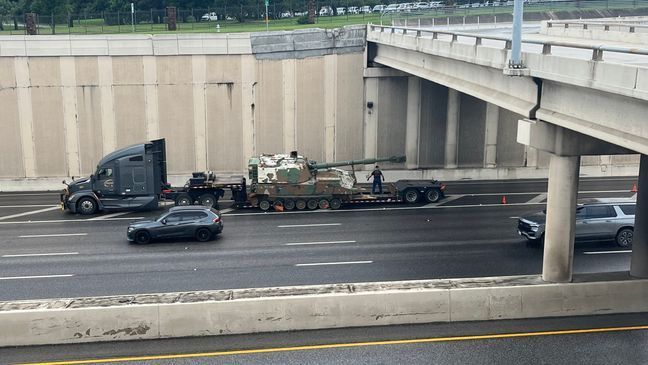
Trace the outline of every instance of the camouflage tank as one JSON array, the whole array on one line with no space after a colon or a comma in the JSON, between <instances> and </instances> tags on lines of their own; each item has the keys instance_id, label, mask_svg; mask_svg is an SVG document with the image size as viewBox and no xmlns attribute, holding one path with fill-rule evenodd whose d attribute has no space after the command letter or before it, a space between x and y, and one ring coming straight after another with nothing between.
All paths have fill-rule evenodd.
<instances>
[{"instance_id":1,"label":"camouflage tank","mask_svg":"<svg viewBox=\"0 0 648 365\"><path fill-rule=\"evenodd\" d=\"M310 209L338 209L343 203L352 199L353 195L361 193L363 188L356 186L356 180L354 171L349 172L336 167L372 164L378 162L391 162L398 163L406 161L404 156L395 156L386 158L355 160L327 163L318 163L309 160L293 151L289 154L265 154L251 158L248 164L250 188L248 197L251 205L268 211L273 206L275 210Z\"/></svg>"}]
</instances>

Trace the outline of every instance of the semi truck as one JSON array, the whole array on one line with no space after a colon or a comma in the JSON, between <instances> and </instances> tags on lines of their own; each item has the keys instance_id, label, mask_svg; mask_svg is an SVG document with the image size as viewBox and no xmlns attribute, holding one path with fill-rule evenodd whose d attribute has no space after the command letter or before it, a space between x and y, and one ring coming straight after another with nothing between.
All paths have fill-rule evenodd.
<instances>
[{"instance_id":1,"label":"semi truck","mask_svg":"<svg viewBox=\"0 0 648 365\"><path fill-rule=\"evenodd\" d=\"M160 201L173 201L177 206L198 204L215 207L226 192L230 192L235 206L240 208L253 207L266 211L272 209L279 211L298 209L337 209L346 204L376 202L401 202L414 203L419 201L436 202L444 197L445 185L436 180L401 180L383 185L384 194L372 194L368 188L357 183L354 166L386 161L393 162L404 162L404 155L378 159L355 160L329 163L319 163L312 161L294 151L289 154L265 154L250 158L248 165L248 179L242 175L219 175L212 172L195 172L183 187L173 188L167 181L165 139L159 139L119 149L105 156L98 164L95 173L86 178L77 179L70 182L62 181L66 185L60 196L62 209L85 215L93 214L100 211L121 210L144 210L157 208ZM342 166L352 166L351 172L337 168Z\"/></svg>"}]
</instances>

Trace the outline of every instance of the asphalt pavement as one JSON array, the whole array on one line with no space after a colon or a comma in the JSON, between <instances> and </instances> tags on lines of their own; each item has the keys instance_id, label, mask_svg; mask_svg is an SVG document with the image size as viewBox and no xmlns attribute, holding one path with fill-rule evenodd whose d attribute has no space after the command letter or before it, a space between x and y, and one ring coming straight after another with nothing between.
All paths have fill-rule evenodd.
<instances>
[{"instance_id":1,"label":"asphalt pavement","mask_svg":"<svg viewBox=\"0 0 648 365\"><path fill-rule=\"evenodd\" d=\"M225 225L223 234L213 241L205 243L188 240L165 241L144 245L129 244L125 238L126 227L130 221L153 217L163 211L143 212L117 212L89 217L60 212L57 193L0 194L0 284L0 300L11 300L187 291L335 283L540 274L542 265L542 249L531 247L516 232L516 218L522 215L543 209L546 196L546 181L538 180L511 181L448 183L447 197L439 203L410 205L402 204L361 205L335 211L323 210L282 213L265 213L254 209L234 210L222 204ZM619 250L610 242L577 244L574 269L575 273L629 270L630 253ZM580 185L581 197L630 197L633 178L608 178L604 179L583 179ZM501 204L504 196L508 204Z\"/></svg>"}]
</instances>

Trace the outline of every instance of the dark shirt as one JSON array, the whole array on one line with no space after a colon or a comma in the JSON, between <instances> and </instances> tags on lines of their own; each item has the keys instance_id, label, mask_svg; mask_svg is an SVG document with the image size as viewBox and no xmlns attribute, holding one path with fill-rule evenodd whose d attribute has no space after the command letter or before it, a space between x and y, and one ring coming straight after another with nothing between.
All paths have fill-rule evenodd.
<instances>
[{"instance_id":1,"label":"dark shirt","mask_svg":"<svg viewBox=\"0 0 648 365\"><path fill-rule=\"evenodd\" d=\"M381 171L382 170L376 169L371 173L372 178L373 176L374 181L378 181L380 182L382 177L382 180L384 180L384 177Z\"/></svg>"}]
</instances>

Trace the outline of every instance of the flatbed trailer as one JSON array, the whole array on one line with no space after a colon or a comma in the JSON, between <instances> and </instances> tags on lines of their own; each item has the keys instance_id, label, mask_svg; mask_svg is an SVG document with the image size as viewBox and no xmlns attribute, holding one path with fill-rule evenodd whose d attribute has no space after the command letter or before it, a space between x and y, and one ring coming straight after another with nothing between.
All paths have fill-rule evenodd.
<instances>
[{"instance_id":1,"label":"flatbed trailer","mask_svg":"<svg viewBox=\"0 0 648 365\"><path fill-rule=\"evenodd\" d=\"M240 175L216 175L211 172L194 172L193 175L182 188L169 188L162 191L161 198L174 201L175 205L181 206L198 204L208 206L216 207L220 198L222 198L227 190L231 191L233 199L236 201L243 202L247 200L246 180L244 176Z\"/></svg>"}]
</instances>

